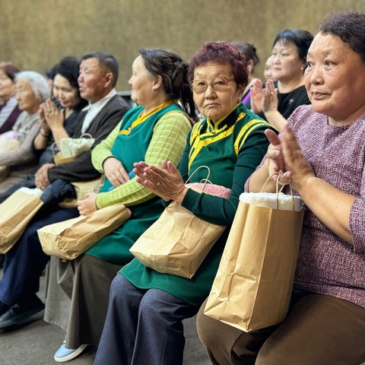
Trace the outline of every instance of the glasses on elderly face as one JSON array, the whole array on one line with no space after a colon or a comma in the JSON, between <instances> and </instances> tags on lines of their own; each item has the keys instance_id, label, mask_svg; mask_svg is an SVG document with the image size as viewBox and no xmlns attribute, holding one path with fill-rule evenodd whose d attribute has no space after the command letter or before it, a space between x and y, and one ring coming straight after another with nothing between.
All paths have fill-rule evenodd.
<instances>
[{"instance_id":1,"label":"glasses on elderly face","mask_svg":"<svg viewBox=\"0 0 365 365\"><path fill-rule=\"evenodd\" d=\"M190 84L193 91L198 94L203 93L206 91L209 85L216 91L222 91L227 88L228 85L230 81L234 81L234 78L230 79L224 78L218 78L213 80L213 81L209 83L204 80L195 80Z\"/></svg>"}]
</instances>

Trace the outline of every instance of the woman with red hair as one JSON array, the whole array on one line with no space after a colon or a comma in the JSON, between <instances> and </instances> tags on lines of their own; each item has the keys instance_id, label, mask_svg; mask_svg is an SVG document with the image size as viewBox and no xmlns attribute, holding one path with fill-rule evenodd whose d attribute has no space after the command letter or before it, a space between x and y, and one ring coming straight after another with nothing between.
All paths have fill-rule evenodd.
<instances>
[{"instance_id":1,"label":"woman with red hair","mask_svg":"<svg viewBox=\"0 0 365 365\"><path fill-rule=\"evenodd\" d=\"M208 294L215 275L233 218L246 180L255 169L266 152L268 144L263 131L271 126L244 107L241 101L248 79L245 57L229 42L210 42L202 46L189 63L188 76L196 105L206 118L195 125L189 134L183 157L178 170L169 162L163 162L162 169L142 162L136 163L133 171L138 177L138 182L166 201L175 201L201 219L211 223L228 227L215 244L192 279L161 273L147 267L135 259L118 273L111 286L108 312L101 340L94 364L145 364L182 364L184 344L184 338L182 320L194 316ZM199 182L207 177L205 169L196 170L203 165L208 166L211 172L209 180L214 184L231 189L231 195L228 199L197 192L183 184L189 177L191 183Z\"/></svg>"}]
</instances>

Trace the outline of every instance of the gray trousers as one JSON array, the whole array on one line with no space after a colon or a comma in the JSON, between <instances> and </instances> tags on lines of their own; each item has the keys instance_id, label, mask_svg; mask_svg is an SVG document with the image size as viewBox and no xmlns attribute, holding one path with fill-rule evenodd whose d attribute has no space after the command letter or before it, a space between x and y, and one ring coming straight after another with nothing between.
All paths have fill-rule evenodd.
<instances>
[{"instance_id":1,"label":"gray trousers","mask_svg":"<svg viewBox=\"0 0 365 365\"><path fill-rule=\"evenodd\" d=\"M206 347L212 364L217 365L325 365L359 365L365 361L365 309L347 301L323 295L299 292L294 294L290 310L287 317L280 325L247 333L211 318L203 314L205 303L201 307L197 320L198 333L201 340Z\"/></svg>"},{"instance_id":2,"label":"gray trousers","mask_svg":"<svg viewBox=\"0 0 365 365\"><path fill-rule=\"evenodd\" d=\"M81 255L76 260L66 262L57 258L51 258L50 277L46 306L45 319L47 322L55 324L66 330L66 348L77 348L83 344L97 345L100 339L108 306L110 284L117 273L121 269L121 265L113 264L89 255Z\"/></svg>"},{"instance_id":3,"label":"gray trousers","mask_svg":"<svg viewBox=\"0 0 365 365\"><path fill-rule=\"evenodd\" d=\"M138 289L122 276L118 274L111 284L108 312L102 336L95 359L94 365L173 365L182 365L185 341L182 320L194 316L200 307L191 305L168 293L157 289Z\"/></svg>"}]
</instances>

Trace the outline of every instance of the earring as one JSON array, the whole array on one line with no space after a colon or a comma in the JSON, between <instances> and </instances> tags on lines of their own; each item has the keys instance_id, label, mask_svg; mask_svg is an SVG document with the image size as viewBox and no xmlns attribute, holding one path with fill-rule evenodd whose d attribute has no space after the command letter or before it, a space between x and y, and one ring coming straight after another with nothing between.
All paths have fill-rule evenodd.
<instances>
[{"instance_id":1,"label":"earring","mask_svg":"<svg viewBox=\"0 0 365 365\"><path fill-rule=\"evenodd\" d=\"M252 71L252 67L253 66L249 65L247 67L248 72L251 72Z\"/></svg>"}]
</instances>

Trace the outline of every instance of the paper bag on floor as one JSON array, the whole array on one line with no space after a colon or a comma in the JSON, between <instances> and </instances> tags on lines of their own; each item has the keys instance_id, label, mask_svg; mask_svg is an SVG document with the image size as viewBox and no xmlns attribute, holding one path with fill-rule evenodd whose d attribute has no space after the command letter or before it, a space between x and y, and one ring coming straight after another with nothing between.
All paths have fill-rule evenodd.
<instances>
[{"instance_id":1,"label":"paper bag on floor","mask_svg":"<svg viewBox=\"0 0 365 365\"><path fill-rule=\"evenodd\" d=\"M100 209L89 215L85 216L81 216L61 222L49 225L42 228L37 231L43 250L46 254L56 256L63 259L72 260L87 250L104 237L119 227L131 216L131 211L121 204L116 204L111 206Z\"/></svg>"},{"instance_id":2,"label":"paper bag on floor","mask_svg":"<svg viewBox=\"0 0 365 365\"><path fill-rule=\"evenodd\" d=\"M300 198L282 194L278 194L258 193L245 193L240 196L240 201L215 280L214 280L204 313L209 316L246 332L271 326L280 323L286 316L290 301L298 252L301 233L303 214L300 210ZM250 194L256 202L250 204L245 201ZM261 206L254 205L257 201Z\"/></svg>"},{"instance_id":3,"label":"paper bag on floor","mask_svg":"<svg viewBox=\"0 0 365 365\"><path fill-rule=\"evenodd\" d=\"M20 189L7 198L0 206L0 253L6 253L17 241L21 236L30 221L35 215L44 203L37 197L39 196L26 193Z\"/></svg>"}]
</instances>

